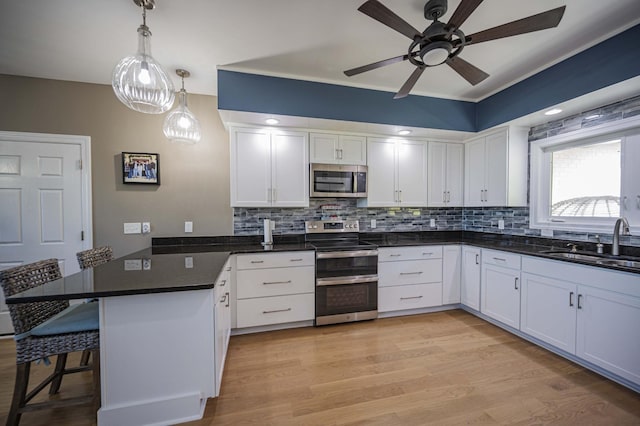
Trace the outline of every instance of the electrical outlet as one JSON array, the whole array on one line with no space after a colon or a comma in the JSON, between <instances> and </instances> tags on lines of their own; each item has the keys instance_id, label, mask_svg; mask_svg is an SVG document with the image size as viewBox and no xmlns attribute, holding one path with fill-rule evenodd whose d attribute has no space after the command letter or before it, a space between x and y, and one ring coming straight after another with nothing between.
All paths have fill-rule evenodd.
<instances>
[{"instance_id":1,"label":"electrical outlet","mask_svg":"<svg viewBox=\"0 0 640 426\"><path fill-rule=\"evenodd\" d=\"M143 222L142 225L142 233L145 234L150 233L151 231L151 229L150 222Z\"/></svg>"},{"instance_id":2,"label":"electrical outlet","mask_svg":"<svg viewBox=\"0 0 640 426\"><path fill-rule=\"evenodd\" d=\"M189 269L193 268L193 257L189 256L187 258L186 256L184 260L185 264L185 268Z\"/></svg>"},{"instance_id":3,"label":"electrical outlet","mask_svg":"<svg viewBox=\"0 0 640 426\"><path fill-rule=\"evenodd\" d=\"M193 231L193 222L191 221L185 221L184 226L184 232L187 233L192 233Z\"/></svg>"},{"instance_id":4,"label":"electrical outlet","mask_svg":"<svg viewBox=\"0 0 640 426\"><path fill-rule=\"evenodd\" d=\"M141 224L142 223L139 222L135 223L124 223L124 234L140 234L141 232Z\"/></svg>"},{"instance_id":5,"label":"electrical outlet","mask_svg":"<svg viewBox=\"0 0 640 426\"><path fill-rule=\"evenodd\" d=\"M370 225L371 229L376 229L377 226L376 219L371 219Z\"/></svg>"},{"instance_id":6,"label":"electrical outlet","mask_svg":"<svg viewBox=\"0 0 640 426\"><path fill-rule=\"evenodd\" d=\"M436 224L435 219L431 218L433 219L430 219L430 227L435 228L436 226Z\"/></svg>"},{"instance_id":7,"label":"electrical outlet","mask_svg":"<svg viewBox=\"0 0 640 426\"><path fill-rule=\"evenodd\" d=\"M504 230L505 226L504 220L503 219L499 219L498 222L498 229L500 230Z\"/></svg>"}]
</instances>

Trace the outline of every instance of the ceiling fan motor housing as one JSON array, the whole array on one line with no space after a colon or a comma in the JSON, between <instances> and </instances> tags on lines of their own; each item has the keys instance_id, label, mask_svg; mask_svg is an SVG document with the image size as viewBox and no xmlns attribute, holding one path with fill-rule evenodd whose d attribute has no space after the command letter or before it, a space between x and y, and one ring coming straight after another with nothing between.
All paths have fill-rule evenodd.
<instances>
[{"instance_id":1,"label":"ceiling fan motor housing","mask_svg":"<svg viewBox=\"0 0 640 426\"><path fill-rule=\"evenodd\" d=\"M435 21L442 16L447 12L448 3L447 0L429 0L424 7L424 15L426 19Z\"/></svg>"}]
</instances>

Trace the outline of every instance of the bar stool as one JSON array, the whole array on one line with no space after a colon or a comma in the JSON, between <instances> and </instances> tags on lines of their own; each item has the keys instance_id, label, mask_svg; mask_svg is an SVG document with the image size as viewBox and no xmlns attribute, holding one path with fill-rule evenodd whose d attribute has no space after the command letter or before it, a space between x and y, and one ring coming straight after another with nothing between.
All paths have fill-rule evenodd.
<instances>
[{"instance_id":1,"label":"bar stool","mask_svg":"<svg viewBox=\"0 0 640 426\"><path fill-rule=\"evenodd\" d=\"M112 247L107 246L102 246L78 252L77 255L77 259L81 270L101 265L114 259ZM90 350L84 350L79 365L84 366L88 365L90 354Z\"/></svg>"},{"instance_id":2,"label":"bar stool","mask_svg":"<svg viewBox=\"0 0 640 426\"><path fill-rule=\"evenodd\" d=\"M17 425L23 412L65 406L93 403L97 411L100 405L99 337L97 304L87 303L70 306L68 300L50 301L15 304L8 305L15 333L16 347L16 380L7 425ZM0 271L0 283L6 297L40 286L57 279L62 278L57 259L49 259ZM27 403L51 382L49 394L57 394L64 375L89 370L93 371L93 395L53 400L35 404ZM42 359L48 364L48 357L58 355L54 372L27 394L31 362ZM65 369L68 352L89 350L93 355L93 365Z\"/></svg>"}]
</instances>

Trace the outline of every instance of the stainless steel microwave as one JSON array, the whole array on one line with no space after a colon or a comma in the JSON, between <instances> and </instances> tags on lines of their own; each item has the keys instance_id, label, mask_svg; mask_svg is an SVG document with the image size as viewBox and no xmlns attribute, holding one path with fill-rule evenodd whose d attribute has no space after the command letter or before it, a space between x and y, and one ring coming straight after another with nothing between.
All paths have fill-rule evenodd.
<instances>
[{"instance_id":1,"label":"stainless steel microwave","mask_svg":"<svg viewBox=\"0 0 640 426\"><path fill-rule=\"evenodd\" d=\"M367 197L367 166L327 164L311 163L310 168L310 197L339 197L362 198Z\"/></svg>"}]
</instances>

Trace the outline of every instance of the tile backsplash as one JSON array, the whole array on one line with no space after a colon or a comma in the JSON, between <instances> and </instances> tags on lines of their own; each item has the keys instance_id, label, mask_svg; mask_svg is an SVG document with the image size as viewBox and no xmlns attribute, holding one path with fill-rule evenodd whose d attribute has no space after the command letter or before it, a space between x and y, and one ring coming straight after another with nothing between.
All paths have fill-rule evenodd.
<instances>
[{"instance_id":1,"label":"tile backsplash","mask_svg":"<svg viewBox=\"0 0 640 426\"><path fill-rule=\"evenodd\" d=\"M460 230L523 236L540 236L540 230L529 228L529 207L469 207L439 208L370 208L358 207L355 199L328 199L311 199L309 208L235 208L233 217L234 235L260 235L263 231L263 219L270 219L276 222L275 234L285 234L304 233L304 221L335 218L346 219L357 219L360 224L360 230L381 232L398 231L427 231ZM640 115L640 96L638 96L572 116L533 127L529 132L529 142L567 132L633 116ZM595 242L595 234L556 231L553 238ZM640 246L640 236L622 236L620 242L625 245ZM604 243L610 243L612 237L611 234L600 237ZM498 229L498 220L504 220L504 230ZM371 228L371 219L376 219L376 229ZM435 227L430 226L430 219L435 219Z\"/></svg>"}]
</instances>

